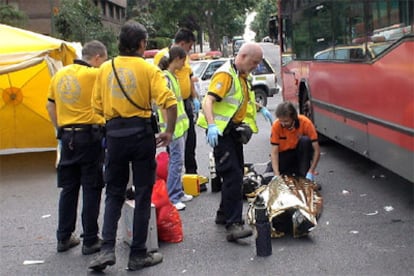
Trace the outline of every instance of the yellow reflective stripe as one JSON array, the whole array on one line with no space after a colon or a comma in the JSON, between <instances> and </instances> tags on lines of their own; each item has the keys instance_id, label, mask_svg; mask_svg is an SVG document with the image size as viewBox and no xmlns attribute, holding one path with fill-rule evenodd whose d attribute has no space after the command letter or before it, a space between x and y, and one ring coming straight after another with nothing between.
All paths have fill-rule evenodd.
<instances>
[{"instance_id":1,"label":"yellow reflective stripe","mask_svg":"<svg viewBox=\"0 0 414 276\"><path fill-rule=\"evenodd\" d=\"M187 116L185 113L180 115L177 117L177 122L181 121L182 120L187 118Z\"/></svg>"},{"instance_id":2,"label":"yellow reflective stripe","mask_svg":"<svg viewBox=\"0 0 414 276\"><path fill-rule=\"evenodd\" d=\"M226 116L217 114L217 116L215 116L215 120L226 121L226 122L231 121L229 120L233 117L229 116Z\"/></svg>"},{"instance_id":3,"label":"yellow reflective stripe","mask_svg":"<svg viewBox=\"0 0 414 276\"><path fill-rule=\"evenodd\" d=\"M239 106L240 102L236 99L232 97L230 98L231 97L226 97L224 98L223 98L222 102L224 102L234 105Z\"/></svg>"}]
</instances>

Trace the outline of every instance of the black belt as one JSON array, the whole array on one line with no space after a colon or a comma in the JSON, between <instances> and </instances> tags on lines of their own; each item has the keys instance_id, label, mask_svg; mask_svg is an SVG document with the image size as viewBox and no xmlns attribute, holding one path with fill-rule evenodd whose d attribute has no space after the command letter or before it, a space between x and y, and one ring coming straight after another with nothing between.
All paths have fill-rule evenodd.
<instances>
[{"instance_id":1,"label":"black belt","mask_svg":"<svg viewBox=\"0 0 414 276\"><path fill-rule=\"evenodd\" d=\"M242 124L243 123L235 123L232 121L230 121L226 127L223 132L223 134L228 134L235 130L236 128Z\"/></svg>"},{"instance_id":2,"label":"black belt","mask_svg":"<svg viewBox=\"0 0 414 276\"><path fill-rule=\"evenodd\" d=\"M93 124L75 124L71 125L66 125L60 128L64 131L78 132L83 131L101 130L103 128L101 125Z\"/></svg>"}]
</instances>

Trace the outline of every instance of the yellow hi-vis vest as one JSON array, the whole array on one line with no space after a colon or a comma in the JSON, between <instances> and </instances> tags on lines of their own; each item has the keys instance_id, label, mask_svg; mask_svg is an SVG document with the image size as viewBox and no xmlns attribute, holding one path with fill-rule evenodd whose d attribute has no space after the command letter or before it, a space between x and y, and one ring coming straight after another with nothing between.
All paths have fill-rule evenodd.
<instances>
[{"instance_id":1,"label":"yellow hi-vis vest","mask_svg":"<svg viewBox=\"0 0 414 276\"><path fill-rule=\"evenodd\" d=\"M242 89L242 84L241 84L238 76L230 62L227 62L214 73L223 72L230 74L233 80L230 90L223 99L219 102L215 102L213 106L213 114L215 123L219 130L221 134L222 134L234 115L240 107L243 101L244 95ZM248 124L254 133L258 132L256 121L256 116L257 112L256 109L255 96L253 91L251 90L249 82L248 81L249 99L245 117L243 120L243 122ZM200 110L197 122L197 125L203 128L207 128L208 124L204 114L202 110Z\"/></svg>"},{"instance_id":2,"label":"yellow hi-vis vest","mask_svg":"<svg viewBox=\"0 0 414 276\"><path fill-rule=\"evenodd\" d=\"M184 102L181 95L180 87L177 80L169 71L165 70L164 72L166 77L168 78L172 86L172 89L177 99L177 116L175 128L173 135L174 140L178 138L182 137L189 127L189 119L185 111ZM162 113L160 109L158 109L159 123L161 130L165 132L166 126L165 120L163 117Z\"/></svg>"}]
</instances>

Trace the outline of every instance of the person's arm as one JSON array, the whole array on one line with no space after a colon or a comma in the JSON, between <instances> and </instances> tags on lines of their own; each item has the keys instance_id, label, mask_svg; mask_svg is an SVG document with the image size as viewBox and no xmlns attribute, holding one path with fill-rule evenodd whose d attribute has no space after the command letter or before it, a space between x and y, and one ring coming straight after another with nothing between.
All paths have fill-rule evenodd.
<instances>
[{"instance_id":1,"label":"person's arm","mask_svg":"<svg viewBox=\"0 0 414 276\"><path fill-rule=\"evenodd\" d=\"M92 105L93 111L97 114L104 116L103 107L102 94L101 81L100 74L98 74L95 80L94 85L92 91L91 103Z\"/></svg>"},{"instance_id":2,"label":"person's arm","mask_svg":"<svg viewBox=\"0 0 414 276\"><path fill-rule=\"evenodd\" d=\"M203 99L203 104L202 106L205 117L208 124L215 124L213 112L213 105L216 100L217 99L213 96L208 94L205 97L204 101Z\"/></svg>"},{"instance_id":3,"label":"person's arm","mask_svg":"<svg viewBox=\"0 0 414 276\"><path fill-rule=\"evenodd\" d=\"M271 152L271 156L272 168L275 176L279 176L280 175L279 166L279 146L277 145L272 145Z\"/></svg>"},{"instance_id":4,"label":"person's arm","mask_svg":"<svg viewBox=\"0 0 414 276\"><path fill-rule=\"evenodd\" d=\"M314 181L315 177L316 174L317 176L316 168L319 161L320 155L320 147L318 141L318 137L316 129L312 122L310 122L307 129L305 134L311 139L312 143L313 150L313 154L312 158L311 165L306 175L306 178L311 180Z\"/></svg>"},{"instance_id":5,"label":"person's arm","mask_svg":"<svg viewBox=\"0 0 414 276\"><path fill-rule=\"evenodd\" d=\"M313 143L312 141L313 153L313 157L311 163L311 167L310 167L308 172L312 173L314 176L316 173L316 168L320 158L320 147L318 141L314 141Z\"/></svg>"},{"instance_id":6,"label":"person's arm","mask_svg":"<svg viewBox=\"0 0 414 276\"><path fill-rule=\"evenodd\" d=\"M49 100L48 101L46 107L47 110L50 118L56 130L58 128L57 119L56 104L53 102Z\"/></svg>"},{"instance_id":7,"label":"person's arm","mask_svg":"<svg viewBox=\"0 0 414 276\"><path fill-rule=\"evenodd\" d=\"M177 116L177 105L175 104L166 109L167 127L165 132L172 135L174 133Z\"/></svg>"},{"instance_id":8,"label":"person's arm","mask_svg":"<svg viewBox=\"0 0 414 276\"><path fill-rule=\"evenodd\" d=\"M216 100L216 99L213 95L207 94L203 102L203 109L206 120L208 124L207 133L207 141L209 145L213 148L218 145L218 136L222 134L220 132L215 122L213 112L213 105Z\"/></svg>"},{"instance_id":9,"label":"person's arm","mask_svg":"<svg viewBox=\"0 0 414 276\"><path fill-rule=\"evenodd\" d=\"M166 115L166 123L167 121L166 131L164 132L159 133L159 134L156 139L156 143L157 147L164 147L168 146L172 139L175 128L176 121L177 115L177 106L178 105L174 104L165 109Z\"/></svg>"},{"instance_id":10,"label":"person's arm","mask_svg":"<svg viewBox=\"0 0 414 276\"><path fill-rule=\"evenodd\" d=\"M198 99L199 96L195 87L194 80L193 82L193 77L190 77L191 89L191 95L192 99Z\"/></svg>"},{"instance_id":11,"label":"person's arm","mask_svg":"<svg viewBox=\"0 0 414 276\"><path fill-rule=\"evenodd\" d=\"M274 120L272 115L267 108L266 108L262 105L260 103L256 102L255 105L256 103L256 108L261 114L262 112L262 114L267 121L272 125L272 124Z\"/></svg>"}]
</instances>

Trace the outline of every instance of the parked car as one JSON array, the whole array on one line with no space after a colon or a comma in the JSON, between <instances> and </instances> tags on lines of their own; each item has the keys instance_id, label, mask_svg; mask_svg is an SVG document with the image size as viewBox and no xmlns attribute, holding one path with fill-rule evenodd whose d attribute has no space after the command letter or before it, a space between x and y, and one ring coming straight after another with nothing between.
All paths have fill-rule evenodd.
<instances>
[{"instance_id":1,"label":"parked car","mask_svg":"<svg viewBox=\"0 0 414 276\"><path fill-rule=\"evenodd\" d=\"M149 50L145 50L144 53L144 57L148 62L153 64L154 56L161 50L157 49L151 49Z\"/></svg>"},{"instance_id":2,"label":"parked car","mask_svg":"<svg viewBox=\"0 0 414 276\"><path fill-rule=\"evenodd\" d=\"M379 54L383 52L385 48L390 47L391 42L386 42L374 43L370 42L366 44L350 45L339 45L334 47L330 47L324 50L317 52L314 56L315 59L322 60L331 60L354 61L365 61L370 60L376 58Z\"/></svg>"},{"instance_id":3,"label":"parked car","mask_svg":"<svg viewBox=\"0 0 414 276\"><path fill-rule=\"evenodd\" d=\"M252 89L254 90L256 97L256 101L264 106L268 105L267 104L267 97L272 97L279 92L279 87L277 84L277 80L275 71L268 61L265 58L259 65L256 70L253 71L251 75L252 85ZM221 59L191 61L190 64L192 68L194 74L198 79L196 85L199 89L198 93L202 98L206 95L211 78L216 70L224 64L229 58L219 58Z\"/></svg>"}]
</instances>

